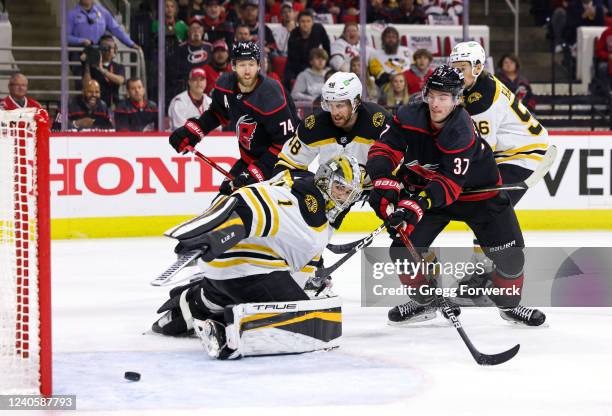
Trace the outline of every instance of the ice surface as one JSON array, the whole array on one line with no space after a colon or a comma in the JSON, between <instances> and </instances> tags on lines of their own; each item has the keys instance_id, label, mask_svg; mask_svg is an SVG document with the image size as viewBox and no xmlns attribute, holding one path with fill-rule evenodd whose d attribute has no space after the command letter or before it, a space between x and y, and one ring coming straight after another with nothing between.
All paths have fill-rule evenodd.
<instances>
[{"instance_id":1,"label":"ice surface","mask_svg":"<svg viewBox=\"0 0 612 416\"><path fill-rule=\"evenodd\" d=\"M334 274L334 290L343 297L344 333L339 350L293 356L249 358L233 362L209 361L197 339L164 337L148 332L156 310L166 298L168 289L151 287L148 282L174 261L171 240L160 238L53 241L54 382L56 394L76 394L78 410L118 414L242 414L325 415L330 414L409 415L413 412L458 415L612 415L612 389L609 382L612 371L612 308L547 308L547 325L542 328L520 328L502 321L494 309L464 309L460 319L475 345L483 352L495 354L520 342L521 350L512 361L496 367L478 367L456 333L442 318L405 328L386 326L387 308L360 308L359 256L355 256ZM612 238L608 232L557 233L525 232L527 246L612 246ZM471 236L466 233L446 233L435 243L442 246L471 245ZM125 371L141 372L141 382L129 382L122 377ZM340 234L333 238L336 243L352 241L364 235ZM326 265L340 257L326 252ZM382 235L374 244L385 246L388 240Z\"/></svg>"}]
</instances>

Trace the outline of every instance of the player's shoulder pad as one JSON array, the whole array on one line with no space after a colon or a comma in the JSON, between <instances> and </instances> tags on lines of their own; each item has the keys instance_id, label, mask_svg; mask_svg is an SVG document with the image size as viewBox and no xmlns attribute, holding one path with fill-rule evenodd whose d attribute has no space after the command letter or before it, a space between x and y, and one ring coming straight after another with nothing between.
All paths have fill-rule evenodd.
<instances>
[{"instance_id":1,"label":"player's shoulder pad","mask_svg":"<svg viewBox=\"0 0 612 416\"><path fill-rule=\"evenodd\" d=\"M500 89L499 81L498 81L491 75L487 73L483 76L479 76L474 87L468 91L464 91L464 104L469 114L474 115L480 114L488 110L493 104L499 95Z\"/></svg>"},{"instance_id":2,"label":"player's shoulder pad","mask_svg":"<svg viewBox=\"0 0 612 416\"><path fill-rule=\"evenodd\" d=\"M415 104L410 104L399 107L394 118L395 123L404 129L427 134L430 134L428 111L428 106L424 103L417 103Z\"/></svg>"},{"instance_id":3,"label":"player's shoulder pad","mask_svg":"<svg viewBox=\"0 0 612 416\"><path fill-rule=\"evenodd\" d=\"M444 126L437 138L437 146L443 153L458 153L467 149L474 145L476 138L473 122L468 112L463 107L457 107Z\"/></svg>"},{"instance_id":4,"label":"player's shoulder pad","mask_svg":"<svg viewBox=\"0 0 612 416\"><path fill-rule=\"evenodd\" d=\"M379 104L371 102L363 102L358 109L358 118L361 126L370 130L374 130L375 135L379 136L381 131L385 128L385 124L390 120L391 116L387 110Z\"/></svg>"},{"instance_id":5,"label":"player's shoulder pad","mask_svg":"<svg viewBox=\"0 0 612 416\"><path fill-rule=\"evenodd\" d=\"M309 145L315 142L334 136L335 127L332 122L330 113L326 111L322 111L308 116L299 124L297 133L300 140L307 145Z\"/></svg>"},{"instance_id":6,"label":"player's shoulder pad","mask_svg":"<svg viewBox=\"0 0 612 416\"><path fill-rule=\"evenodd\" d=\"M234 93L236 88L237 78L235 72L224 72L220 75L215 84L214 88L222 92L230 93Z\"/></svg>"},{"instance_id":7,"label":"player's shoulder pad","mask_svg":"<svg viewBox=\"0 0 612 416\"><path fill-rule=\"evenodd\" d=\"M266 116L276 113L288 105L284 90L280 83L276 80L260 75L262 79L261 83L256 88L244 102L248 106L261 115Z\"/></svg>"},{"instance_id":8,"label":"player's shoulder pad","mask_svg":"<svg viewBox=\"0 0 612 416\"><path fill-rule=\"evenodd\" d=\"M292 194L297 198L301 215L307 224L311 227L320 227L326 223L327 219L325 211L325 200L322 195L320 190L314 185L314 175L310 176L302 177L296 179L293 184L291 190Z\"/></svg>"}]
</instances>

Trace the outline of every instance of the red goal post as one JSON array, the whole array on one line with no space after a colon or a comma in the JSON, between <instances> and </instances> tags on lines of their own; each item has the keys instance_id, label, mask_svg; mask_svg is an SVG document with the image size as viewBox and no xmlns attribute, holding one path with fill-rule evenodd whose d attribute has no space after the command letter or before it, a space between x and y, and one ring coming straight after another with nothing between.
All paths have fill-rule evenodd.
<instances>
[{"instance_id":1,"label":"red goal post","mask_svg":"<svg viewBox=\"0 0 612 416\"><path fill-rule=\"evenodd\" d=\"M49 118L47 112L39 109L28 108L8 111L0 110L0 374L0 394L37 394L50 395L52 391L50 253L50 200L49 177Z\"/></svg>"}]
</instances>

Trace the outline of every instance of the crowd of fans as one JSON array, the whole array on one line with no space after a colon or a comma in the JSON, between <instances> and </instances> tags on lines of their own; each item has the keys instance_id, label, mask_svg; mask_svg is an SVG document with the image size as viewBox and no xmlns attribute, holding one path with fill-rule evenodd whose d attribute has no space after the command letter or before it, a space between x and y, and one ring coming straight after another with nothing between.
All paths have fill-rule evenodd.
<instances>
[{"instance_id":1,"label":"crowd of fans","mask_svg":"<svg viewBox=\"0 0 612 416\"><path fill-rule=\"evenodd\" d=\"M130 37L103 7L92 0L80 0L69 15L68 38L70 46L83 46L83 51L73 55L82 64L70 69L83 77L77 86L83 93L70 100L68 114L69 128L75 130L98 129L114 129L118 131L143 131L178 128L189 118L203 113L210 104L209 95L221 73L231 71L230 50L236 41L257 41L259 5L258 0L165 0L166 72L166 90L167 126L157 126L158 110L154 101L157 95L156 76L147 77L147 91L142 79L126 76L126 67L115 61L118 41L130 48L143 49L148 67L156 71L156 35L160 32L155 14L157 0L142 0L137 8L140 15ZM265 22L278 24L264 29L266 59L262 72L282 83L299 107L313 109L318 105L323 84L336 71L360 72L360 55L357 0L267 0ZM420 93L425 82L434 69L432 53L426 49L413 50L400 44L400 36L393 24L425 24L431 15L461 18L463 3L459 0L368 0L367 21L387 24L378 42L381 48L366 47L367 78L362 80L369 101L375 101L392 110L409 102L412 96ZM535 105L529 84L519 73L520 64L516 56L508 55L500 60L500 79L532 109ZM321 22L344 23L344 29L339 39L330 38ZM7 99L22 100L26 93L18 93L15 86ZM12 83L27 83L27 78L21 74ZM58 115L54 128L60 128ZM125 98L119 95L125 89ZM140 46L133 39L142 41Z\"/></svg>"}]
</instances>

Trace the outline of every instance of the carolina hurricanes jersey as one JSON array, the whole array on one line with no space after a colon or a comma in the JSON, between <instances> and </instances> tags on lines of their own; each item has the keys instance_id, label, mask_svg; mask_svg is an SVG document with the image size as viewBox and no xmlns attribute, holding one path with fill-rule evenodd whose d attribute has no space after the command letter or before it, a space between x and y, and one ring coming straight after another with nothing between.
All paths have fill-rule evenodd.
<instances>
[{"instance_id":1,"label":"carolina hurricanes jersey","mask_svg":"<svg viewBox=\"0 0 612 416\"><path fill-rule=\"evenodd\" d=\"M294 137L286 142L278 156L276 171L280 169L300 169L307 170L310 163L319 155L319 163L325 162L335 156L343 154L355 157L363 167L367 161L367 155L371 145L379 138L385 126L390 120L390 116L383 107L375 103L363 102L357 110L357 120L352 129L348 132L334 125L330 113L325 111L309 116L300 124Z\"/></svg>"},{"instance_id":2,"label":"carolina hurricanes jersey","mask_svg":"<svg viewBox=\"0 0 612 416\"><path fill-rule=\"evenodd\" d=\"M507 87L491 74L484 74L479 76L474 86L470 89L464 91L464 106L474 120L481 135L491 146L494 150L495 159L497 163L505 163L517 165L530 170L534 170L548 147L549 141L547 130L541 125Z\"/></svg>"},{"instance_id":3,"label":"carolina hurricanes jersey","mask_svg":"<svg viewBox=\"0 0 612 416\"><path fill-rule=\"evenodd\" d=\"M413 51L404 46L399 46L397 52L394 54L388 54L383 50L375 50L372 54L369 60L369 69L371 74L377 79L381 73L395 74L402 73L410 68L410 66L413 62Z\"/></svg>"},{"instance_id":4,"label":"carolina hurricanes jersey","mask_svg":"<svg viewBox=\"0 0 612 416\"><path fill-rule=\"evenodd\" d=\"M502 183L490 146L480 138L468 113L461 107L455 109L449 116L443 128L437 131L431 124L428 105L424 103L401 106L393 121L370 150L367 171L372 180L392 177L394 171L407 190L418 193L424 190L431 202L432 208L441 208L458 201L470 201L486 199L495 196L497 192L461 195L463 188L479 188Z\"/></svg>"},{"instance_id":5,"label":"carolina hurricanes jersey","mask_svg":"<svg viewBox=\"0 0 612 416\"><path fill-rule=\"evenodd\" d=\"M285 270L291 272L313 272L322 252L331 239L333 229L328 222L325 212L325 200L314 184L312 175L298 179L287 170L279 180L264 182L240 188L230 197L239 199L239 204L247 209L246 218L241 209L241 218L249 235L238 244L208 263L200 261L200 267L208 278L218 280L230 279Z\"/></svg>"},{"instance_id":6,"label":"carolina hurricanes jersey","mask_svg":"<svg viewBox=\"0 0 612 416\"><path fill-rule=\"evenodd\" d=\"M247 164L255 163L262 171L265 178L269 178L276 162L277 156L286 140L292 137L299 122L295 112L295 108L290 97L286 95L284 89L278 81L259 75L258 85L251 93L241 93L237 84L237 77L235 71L221 74L211 94L212 101L210 106L197 121L206 135L221 124L225 125L229 123L236 126L241 159ZM240 173L231 171L234 174Z\"/></svg>"}]
</instances>

